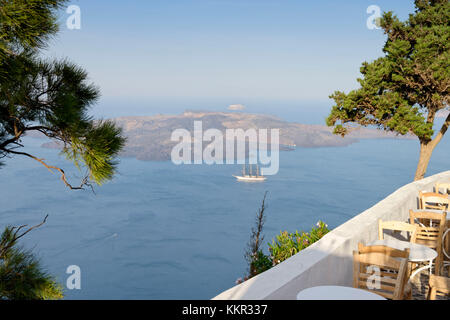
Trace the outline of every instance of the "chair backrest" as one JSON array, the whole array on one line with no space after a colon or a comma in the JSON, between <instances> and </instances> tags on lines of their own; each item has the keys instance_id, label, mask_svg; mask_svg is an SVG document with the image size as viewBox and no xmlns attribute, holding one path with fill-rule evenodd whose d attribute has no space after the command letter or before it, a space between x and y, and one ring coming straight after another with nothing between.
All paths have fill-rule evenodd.
<instances>
[{"instance_id":1,"label":"chair backrest","mask_svg":"<svg viewBox=\"0 0 450 320\"><path fill-rule=\"evenodd\" d=\"M409 241L411 242L415 242L417 230L417 226L415 225L404 222L398 221L384 221L380 219L379 219L378 223L379 233L379 240L383 240L384 238L384 230L403 231L405 231L410 233L409 237Z\"/></svg>"},{"instance_id":2,"label":"chair backrest","mask_svg":"<svg viewBox=\"0 0 450 320\"><path fill-rule=\"evenodd\" d=\"M450 294L450 278L438 276L431 274L430 277L429 281L429 285L428 300L436 300L437 295L449 296Z\"/></svg>"},{"instance_id":3,"label":"chair backrest","mask_svg":"<svg viewBox=\"0 0 450 320\"><path fill-rule=\"evenodd\" d=\"M440 255L442 248L442 237L446 227L446 212L438 212L416 211L410 210L410 223L417 226L415 239L414 243L422 244L436 250Z\"/></svg>"},{"instance_id":4,"label":"chair backrest","mask_svg":"<svg viewBox=\"0 0 450 320\"><path fill-rule=\"evenodd\" d=\"M439 193L441 189L444 195L445 195L449 193L450 191L450 183L443 183L437 182L435 186L435 193Z\"/></svg>"},{"instance_id":5,"label":"chair backrest","mask_svg":"<svg viewBox=\"0 0 450 320\"><path fill-rule=\"evenodd\" d=\"M402 300L407 278L407 271L409 252L409 248L403 251L384 246L365 246L359 243L358 250L353 252L353 287L363 289L380 295L386 298L394 300Z\"/></svg>"},{"instance_id":6,"label":"chair backrest","mask_svg":"<svg viewBox=\"0 0 450 320\"><path fill-rule=\"evenodd\" d=\"M431 209L444 210L448 210L450 202L447 195L443 195L438 193L432 192L428 192L424 193L420 191L419 194L419 209Z\"/></svg>"}]
</instances>

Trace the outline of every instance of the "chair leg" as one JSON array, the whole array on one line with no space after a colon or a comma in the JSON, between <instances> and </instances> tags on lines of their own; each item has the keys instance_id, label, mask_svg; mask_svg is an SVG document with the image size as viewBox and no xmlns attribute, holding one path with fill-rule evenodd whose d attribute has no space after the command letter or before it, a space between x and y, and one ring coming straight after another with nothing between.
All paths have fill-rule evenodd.
<instances>
[{"instance_id":1,"label":"chair leg","mask_svg":"<svg viewBox=\"0 0 450 320\"><path fill-rule=\"evenodd\" d=\"M430 288L428 292L427 299L428 300L436 300L437 291L436 288Z\"/></svg>"},{"instance_id":2,"label":"chair leg","mask_svg":"<svg viewBox=\"0 0 450 320\"><path fill-rule=\"evenodd\" d=\"M410 278L413 268L413 264L412 262L408 262L407 273L408 280Z\"/></svg>"},{"instance_id":3,"label":"chair leg","mask_svg":"<svg viewBox=\"0 0 450 320\"><path fill-rule=\"evenodd\" d=\"M405 286L403 299L406 300L412 300L412 287L410 282L408 280L408 282Z\"/></svg>"},{"instance_id":4,"label":"chair leg","mask_svg":"<svg viewBox=\"0 0 450 320\"><path fill-rule=\"evenodd\" d=\"M439 254L435 261L435 275L440 276L441 274L441 264L442 256L440 255ZM430 273L431 275L431 271L430 269Z\"/></svg>"},{"instance_id":5,"label":"chair leg","mask_svg":"<svg viewBox=\"0 0 450 320\"><path fill-rule=\"evenodd\" d=\"M418 265L417 263L411 262L410 261L409 268L409 277L410 277L415 269Z\"/></svg>"}]
</instances>

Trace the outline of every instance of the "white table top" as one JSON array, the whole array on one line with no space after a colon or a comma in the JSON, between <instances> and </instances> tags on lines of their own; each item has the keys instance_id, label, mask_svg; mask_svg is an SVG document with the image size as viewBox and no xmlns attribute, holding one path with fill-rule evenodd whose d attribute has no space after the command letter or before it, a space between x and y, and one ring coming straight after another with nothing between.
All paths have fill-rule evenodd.
<instances>
[{"instance_id":1,"label":"white table top","mask_svg":"<svg viewBox=\"0 0 450 320\"><path fill-rule=\"evenodd\" d=\"M390 247L395 249L402 250L409 248L410 252L409 261L415 262L428 261L435 259L438 255L436 251L430 248L423 245L413 243L394 239L387 239L383 240L377 240L372 242L368 244L369 246L374 245L381 245Z\"/></svg>"},{"instance_id":2,"label":"white table top","mask_svg":"<svg viewBox=\"0 0 450 320\"><path fill-rule=\"evenodd\" d=\"M375 293L372 293L366 290L359 289L350 287L338 286L316 286L318 287L313 287L300 291L297 296L297 300L388 300L383 297Z\"/></svg>"}]
</instances>

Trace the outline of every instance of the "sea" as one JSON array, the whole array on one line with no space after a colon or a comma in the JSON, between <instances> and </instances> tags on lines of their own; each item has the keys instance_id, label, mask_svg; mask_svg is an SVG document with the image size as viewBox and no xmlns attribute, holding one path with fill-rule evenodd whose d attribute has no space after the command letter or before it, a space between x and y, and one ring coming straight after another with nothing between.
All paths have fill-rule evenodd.
<instances>
[{"instance_id":1,"label":"sea","mask_svg":"<svg viewBox=\"0 0 450 320\"><path fill-rule=\"evenodd\" d=\"M236 279L246 275L247 267L244 254L259 207L267 191L266 222L264 226L264 248L281 231L310 230L320 220L334 228L377 203L400 187L412 181L418 160L419 144L417 140L378 139L364 140L346 147L302 148L280 153L280 171L262 183L239 183L232 175L241 172L241 165L176 165L171 162L145 162L130 158L120 158L118 173L113 180L93 190L70 190L64 186L57 173L52 173L33 160L22 157L8 158L0 169L0 227L39 224L48 213L47 223L23 237L21 244L34 252L44 266L64 287L65 299L210 299L235 284ZM44 159L49 163L63 167L74 185L84 174L78 171L55 150L42 148L42 139L24 138L25 150ZM450 169L450 137L445 137L432 156L427 176ZM67 273L69 266L79 266L81 273L81 288L70 289L66 285L71 274Z\"/></svg>"}]
</instances>

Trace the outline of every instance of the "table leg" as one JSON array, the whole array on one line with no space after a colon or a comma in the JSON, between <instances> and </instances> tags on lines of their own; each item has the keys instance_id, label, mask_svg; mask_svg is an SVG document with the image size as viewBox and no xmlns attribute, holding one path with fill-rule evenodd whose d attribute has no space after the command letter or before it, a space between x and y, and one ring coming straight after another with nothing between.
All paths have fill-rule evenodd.
<instances>
[{"instance_id":1,"label":"table leg","mask_svg":"<svg viewBox=\"0 0 450 320\"><path fill-rule=\"evenodd\" d=\"M430 260L429 267L429 278L431 276L432 272L432 260Z\"/></svg>"},{"instance_id":2,"label":"table leg","mask_svg":"<svg viewBox=\"0 0 450 320\"><path fill-rule=\"evenodd\" d=\"M432 271L432 260L430 260L429 264L426 265L416 269L411 275L410 278L410 280L416 276L417 274L426 269L429 269L429 275L431 275Z\"/></svg>"}]
</instances>

